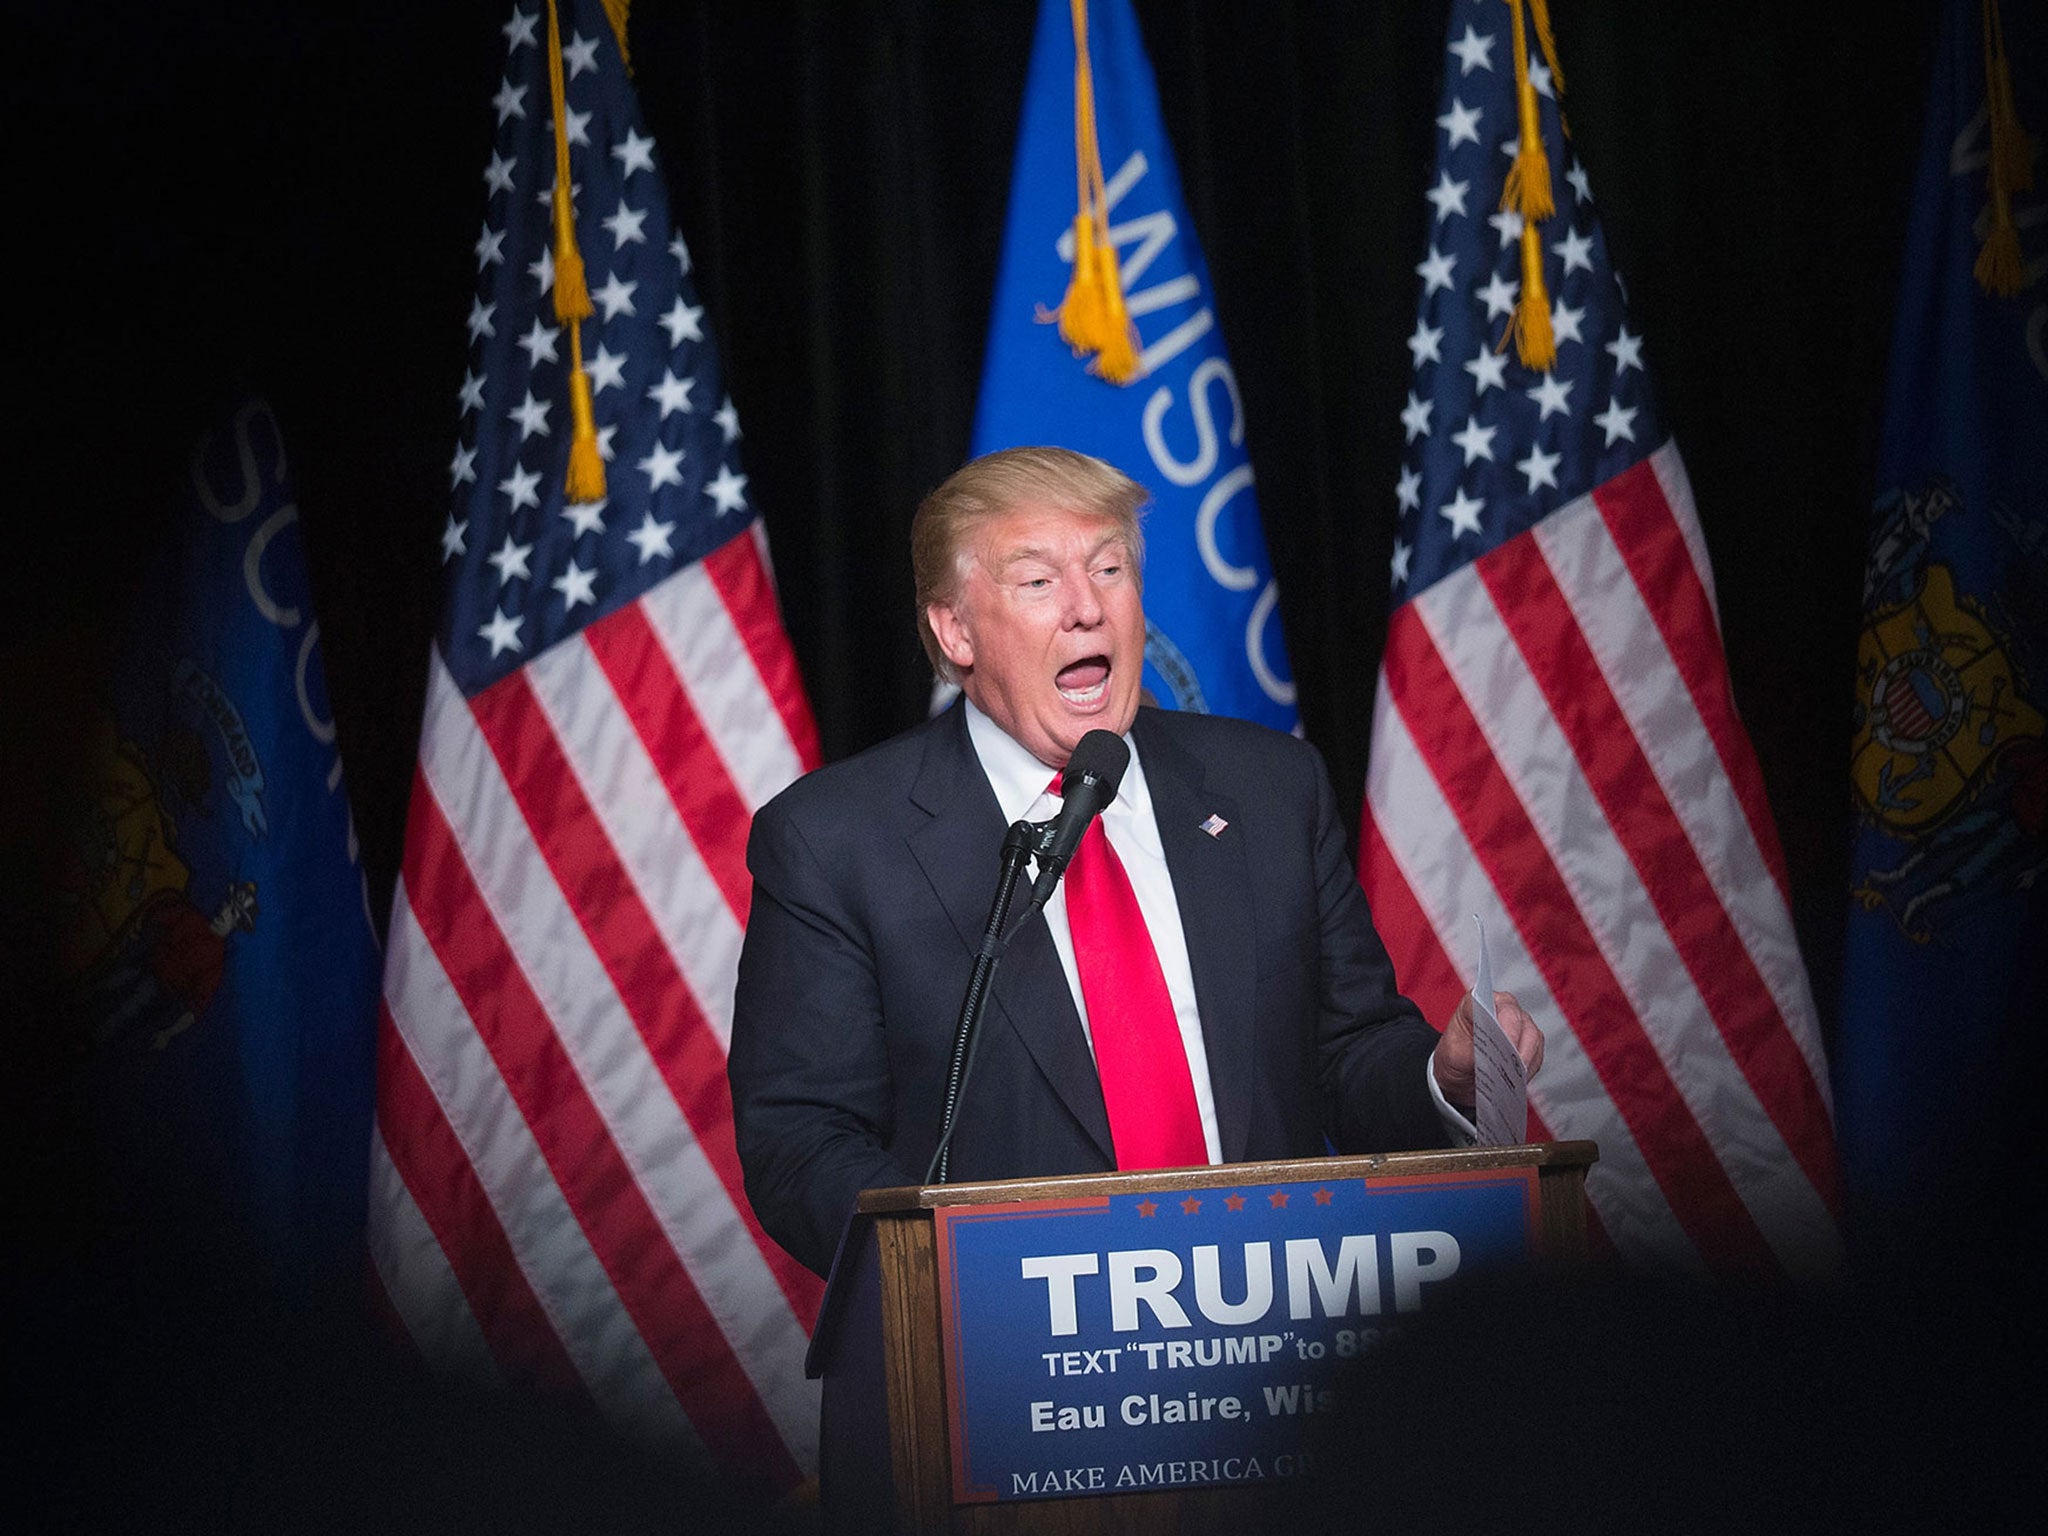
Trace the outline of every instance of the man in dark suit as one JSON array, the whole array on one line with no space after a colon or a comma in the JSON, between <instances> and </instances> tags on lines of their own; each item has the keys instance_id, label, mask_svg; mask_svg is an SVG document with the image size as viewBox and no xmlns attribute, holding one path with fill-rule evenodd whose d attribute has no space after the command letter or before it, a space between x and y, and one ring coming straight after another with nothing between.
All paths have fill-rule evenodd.
<instances>
[{"instance_id":1,"label":"man in dark suit","mask_svg":"<svg viewBox=\"0 0 2048 1536\"><path fill-rule=\"evenodd\" d=\"M966 696L938 719L800 781L757 814L748 854L755 890L740 970L729 1069L748 1195L769 1234L822 1274L860 1189L920 1182L937 1143L947 1067L961 997L985 924L1007 825L1048 811L1047 782L1091 729L1124 735L1133 760L1102 823L1156 951L1163 1029L1140 1074L1176 1100L1185 1130L1179 1164L1314 1155L1448 1145L1473 1099L1471 1000L1464 999L1440 1036L1400 993L1355 877L1321 757L1304 742L1241 721L1139 707L1145 631L1140 595L1142 489L1105 463L1063 450L1034 447L976 459L925 500L912 527L921 635L935 664ZM1128 1088L1112 1079L1117 1028L1080 959L1062 892L1013 939L992 988L949 1157L956 1181L1129 1168ZM1496 994L1499 1019L1532 1071L1542 1057L1542 1034L1507 994Z\"/></svg>"}]
</instances>

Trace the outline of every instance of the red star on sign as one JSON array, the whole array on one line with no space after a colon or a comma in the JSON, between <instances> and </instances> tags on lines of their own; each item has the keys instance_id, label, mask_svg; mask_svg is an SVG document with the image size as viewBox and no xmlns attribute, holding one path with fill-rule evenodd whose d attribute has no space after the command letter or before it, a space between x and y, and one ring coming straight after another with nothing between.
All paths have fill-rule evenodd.
<instances>
[{"instance_id":1,"label":"red star on sign","mask_svg":"<svg viewBox=\"0 0 2048 1536\"><path fill-rule=\"evenodd\" d=\"M1181 1201L1181 1208L1185 1214L1194 1214L1199 1210L1202 1202L1199 1198L1191 1196Z\"/></svg>"},{"instance_id":2,"label":"red star on sign","mask_svg":"<svg viewBox=\"0 0 2048 1536\"><path fill-rule=\"evenodd\" d=\"M1287 1205L1289 1198L1288 1194L1283 1190L1276 1190L1268 1197L1270 1205L1275 1208L1282 1208Z\"/></svg>"},{"instance_id":3,"label":"red star on sign","mask_svg":"<svg viewBox=\"0 0 2048 1536\"><path fill-rule=\"evenodd\" d=\"M1332 1192L1326 1188L1314 1192L1314 1201L1319 1206L1326 1206L1330 1204L1332 1199Z\"/></svg>"},{"instance_id":4,"label":"red star on sign","mask_svg":"<svg viewBox=\"0 0 2048 1536\"><path fill-rule=\"evenodd\" d=\"M1239 1194L1232 1194L1225 1197L1225 1203L1227 1210L1238 1211L1242 1209L1245 1203L1244 1197Z\"/></svg>"},{"instance_id":5,"label":"red star on sign","mask_svg":"<svg viewBox=\"0 0 2048 1536\"><path fill-rule=\"evenodd\" d=\"M1139 1202L1137 1208L1139 1215L1143 1218L1151 1218L1156 1212L1157 1208L1156 1203L1147 1199Z\"/></svg>"}]
</instances>

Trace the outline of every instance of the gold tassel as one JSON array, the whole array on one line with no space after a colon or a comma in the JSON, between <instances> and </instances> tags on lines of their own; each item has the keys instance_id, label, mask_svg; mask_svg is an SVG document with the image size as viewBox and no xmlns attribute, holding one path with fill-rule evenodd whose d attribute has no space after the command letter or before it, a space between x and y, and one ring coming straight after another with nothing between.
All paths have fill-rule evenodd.
<instances>
[{"instance_id":1,"label":"gold tassel","mask_svg":"<svg viewBox=\"0 0 2048 1536\"><path fill-rule=\"evenodd\" d=\"M1096 250L1103 308L1102 339L1098 354L1087 370L1118 386L1126 385L1137 377L1140 367L1137 330L1129 315L1121 285L1119 262L1114 245L1105 241Z\"/></svg>"},{"instance_id":2,"label":"gold tassel","mask_svg":"<svg viewBox=\"0 0 2048 1536\"><path fill-rule=\"evenodd\" d=\"M571 369L569 377L572 430L565 488L566 498L573 503L596 502L606 496L605 475L595 427L592 388L582 362L579 323L571 321Z\"/></svg>"},{"instance_id":3,"label":"gold tassel","mask_svg":"<svg viewBox=\"0 0 2048 1536\"><path fill-rule=\"evenodd\" d=\"M552 200L553 232L553 307L558 323L566 324L588 318L593 312L586 281L583 262L575 238L566 120L565 92L556 0L548 0L548 69L553 117L556 179Z\"/></svg>"},{"instance_id":4,"label":"gold tassel","mask_svg":"<svg viewBox=\"0 0 2048 1536\"><path fill-rule=\"evenodd\" d=\"M2008 192L2023 192L2033 189L2035 146L2019 121L2014 101L2009 59L2005 48L1998 0L1984 0L1987 65L1987 101L1991 132L1991 152L2001 172Z\"/></svg>"},{"instance_id":5,"label":"gold tassel","mask_svg":"<svg viewBox=\"0 0 2048 1536\"><path fill-rule=\"evenodd\" d=\"M1074 255L1069 286L1059 308L1049 317L1057 319L1060 334L1077 357L1095 349L1105 323L1103 298L1092 216L1084 213L1077 216L1073 224Z\"/></svg>"},{"instance_id":6,"label":"gold tassel","mask_svg":"<svg viewBox=\"0 0 2048 1536\"><path fill-rule=\"evenodd\" d=\"M1989 231L1973 267L1974 278L1984 291L2005 299L2017 295L2024 283L2024 262L2011 207L2011 192L2032 187L2033 146L2020 124L2013 104L2009 63L2004 48L2001 17L1995 0L1982 0L1981 9L1986 70L1987 113L1991 137L1988 157Z\"/></svg>"},{"instance_id":7,"label":"gold tassel","mask_svg":"<svg viewBox=\"0 0 2048 1536\"><path fill-rule=\"evenodd\" d=\"M1553 370L1556 360L1556 349L1551 322L1549 297L1543 281L1542 250L1539 234L1533 222L1525 220L1521 236L1522 285L1509 330L1522 364L1530 369L1546 372Z\"/></svg>"},{"instance_id":8,"label":"gold tassel","mask_svg":"<svg viewBox=\"0 0 2048 1536\"><path fill-rule=\"evenodd\" d=\"M1540 49L1551 74L1554 93L1561 105L1565 91L1565 83L1557 56L1547 0L1530 0L1532 15Z\"/></svg>"},{"instance_id":9,"label":"gold tassel","mask_svg":"<svg viewBox=\"0 0 2048 1536\"><path fill-rule=\"evenodd\" d=\"M1511 10L1516 92L1520 130L1518 149L1503 189L1501 210L1520 212L1526 220L1546 219L1555 212L1547 154L1541 138L1536 94L1528 72L1527 42L1521 0L1506 0Z\"/></svg>"},{"instance_id":10,"label":"gold tassel","mask_svg":"<svg viewBox=\"0 0 2048 1536\"><path fill-rule=\"evenodd\" d=\"M1129 383L1140 372L1139 338L1126 306L1115 248L1108 233L1106 192L1095 120L1092 70L1087 43L1087 0L1070 0L1076 47L1075 101L1078 210L1074 227L1074 256L1069 285L1057 311L1039 313L1041 319L1057 319L1060 334L1077 357L1096 352L1088 371L1117 386Z\"/></svg>"}]
</instances>

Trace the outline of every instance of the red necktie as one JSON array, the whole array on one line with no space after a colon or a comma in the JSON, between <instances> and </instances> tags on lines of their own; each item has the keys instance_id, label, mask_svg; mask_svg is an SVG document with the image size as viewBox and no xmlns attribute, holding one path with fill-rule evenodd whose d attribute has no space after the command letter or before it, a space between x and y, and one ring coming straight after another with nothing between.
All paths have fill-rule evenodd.
<instances>
[{"instance_id":1,"label":"red necktie","mask_svg":"<svg viewBox=\"0 0 2048 1536\"><path fill-rule=\"evenodd\" d=\"M1208 1157L1186 1053L1161 965L1129 879L1098 818L1089 826L1065 873L1065 900L1074 953L1119 1170L1205 1165Z\"/></svg>"}]
</instances>

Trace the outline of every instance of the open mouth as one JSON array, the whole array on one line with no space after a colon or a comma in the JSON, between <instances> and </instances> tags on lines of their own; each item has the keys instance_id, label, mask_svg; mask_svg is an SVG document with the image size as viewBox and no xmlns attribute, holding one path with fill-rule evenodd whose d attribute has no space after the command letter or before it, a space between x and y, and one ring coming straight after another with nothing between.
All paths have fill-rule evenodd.
<instances>
[{"instance_id":1,"label":"open mouth","mask_svg":"<svg viewBox=\"0 0 2048 1536\"><path fill-rule=\"evenodd\" d=\"M1111 668L1107 656L1097 655L1078 660L1060 669L1055 678L1055 686L1063 699L1077 707L1091 707L1105 700Z\"/></svg>"}]
</instances>

